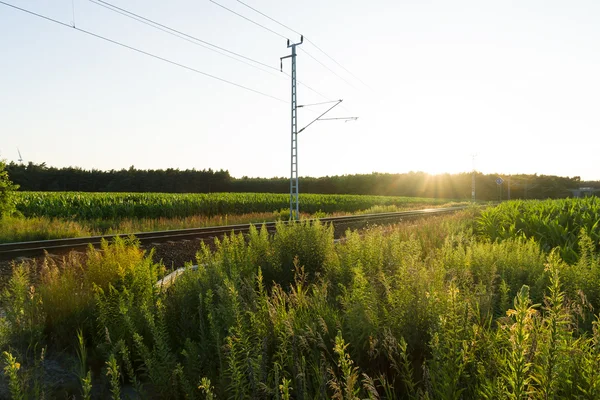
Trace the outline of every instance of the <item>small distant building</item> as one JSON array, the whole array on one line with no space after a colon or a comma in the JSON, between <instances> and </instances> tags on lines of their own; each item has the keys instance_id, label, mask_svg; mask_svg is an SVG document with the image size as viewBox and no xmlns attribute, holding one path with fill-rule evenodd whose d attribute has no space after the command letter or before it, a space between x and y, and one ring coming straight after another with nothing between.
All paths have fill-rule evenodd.
<instances>
[{"instance_id":1,"label":"small distant building","mask_svg":"<svg viewBox=\"0 0 600 400\"><path fill-rule=\"evenodd\" d=\"M569 189L569 190L575 198L579 198L593 196L597 195L595 194L599 192L600 192L600 188L586 187L581 187L577 189Z\"/></svg>"}]
</instances>

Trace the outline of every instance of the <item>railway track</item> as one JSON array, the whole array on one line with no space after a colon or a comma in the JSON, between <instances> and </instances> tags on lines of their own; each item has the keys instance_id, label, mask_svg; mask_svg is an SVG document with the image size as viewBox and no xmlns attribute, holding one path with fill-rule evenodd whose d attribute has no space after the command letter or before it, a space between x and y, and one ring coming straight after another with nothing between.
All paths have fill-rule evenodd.
<instances>
[{"instance_id":1,"label":"railway track","mask_svg":"<svg viewBox=\"0 0 600 400\"><path fill-rule=\"evenodd\" d=\"M73 250L80 251L85 250L89 245L99 246L102 240L110 241L117 237L126 238L133 235L145 246L150 246L154 244L187 240L204 240L222 236L229 233L248 233L251 224L232 225L174 230L135 233L131 234L110 235L86 237L0 244L0 260L9 260L24 257L33 257L42 255L46 252L53 254L63 254ZM319 220L323 223L329 223L342 226L358 223L374 223L413 217L442 214L455 212L466 208L466 206L458 207L439 208L387 213L368 214L321 218ZM276 229L276 222L267 222L263 225L271 232ZM295 222L283 222L287 224ZM316 220L307 220L311 222Z\"/></svg>"}]
</instances>

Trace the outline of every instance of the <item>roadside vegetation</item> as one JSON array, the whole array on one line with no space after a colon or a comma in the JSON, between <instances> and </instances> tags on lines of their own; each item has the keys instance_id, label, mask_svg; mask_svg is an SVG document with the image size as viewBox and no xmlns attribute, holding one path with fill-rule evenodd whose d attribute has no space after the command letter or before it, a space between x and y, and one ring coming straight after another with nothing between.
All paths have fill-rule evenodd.
<instances>
[{"instance_id":1,"label":"roadside vegetation","mask_svg":"<svg viewBox=\"0 0 600 400\"><path fill-rule=\"evenodd\" d=\"M18 185L14 185L10 179L6 170L6 164L0 159L0 220L5 217L13 215L15 211L15 207L16 201L15 192L19 187Z\"/></svg>"},{"instance_id":2,"label":"roadside vegetation","mask_svg":"<svg viewBox=\"0 0 600 400\"><path fill-rule=\"evenodd\" d=\"M27 192L16 192L14 196L17 213L0 221L0 243L79 237L109 234L128 234L141 232L251 223L257 224L289 219L289 195L252 193L244 194L165 194L153 193L147 194L127 193ZM304 194L301 198L303 211L301 217L305 219L342 215L350 213L375 213L401 211L423 208L466 204L437 199L373 196L319 195Z\"/></svg>"},{"instance_id":3,"label":"roadside vegetation","mask_svg":"<svg viewBox=\"0 0 600 400\"><path fill-rule=\"evenodd\" d=\"M197 253L197 269L189 268L168 287L155 284L167 272L131 240L104 244L101 250L90 249L85 257L70 256L60 262L48 261L39 271L24 263L15 266L11 280L3 292L0 343L3 352L5 392L15 398L69 397L88 398L240 399L244 398L275 399L425 399L496 398L501 399L600 398L600 334L596 316L600 306L600 262L596 239L580 225L569 225L577 239L550 250L532 234L498 238L486 227L488 215L473 209L451 215L433 217L393 227L374 227L360 233L349 231L343 241L334 244L332 227L317 224L280 225L273 235L258 227L247 236L233 235L216 242L213 251L203 245ZM70 371L70 379L57 379L57 364ZM566 262L560 255L569 246L577 257ZM585 200L568 200L571 211L577 212ZM540 209L524 207L520 213L535 215Z\"/></svg>"}]
</instances>

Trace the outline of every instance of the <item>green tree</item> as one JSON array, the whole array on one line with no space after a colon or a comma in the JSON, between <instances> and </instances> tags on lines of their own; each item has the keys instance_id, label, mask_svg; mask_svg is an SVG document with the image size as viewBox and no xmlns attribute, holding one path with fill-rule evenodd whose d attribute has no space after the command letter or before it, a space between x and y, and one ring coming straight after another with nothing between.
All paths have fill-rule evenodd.
<instances>
[{"instance_id":1,"label":"green tree","mask_svg":"<svg viewBox=\"0 0 600 400\"><path fill-rule=\"evenodd\" d=\"M5 163L2 161L0 161L0 218L7 215L11 215L15 210L15 202L13 192L18 189L19 185L14 185L9 178L8 173L5 169Z\"/></svg>"}]
</instances>

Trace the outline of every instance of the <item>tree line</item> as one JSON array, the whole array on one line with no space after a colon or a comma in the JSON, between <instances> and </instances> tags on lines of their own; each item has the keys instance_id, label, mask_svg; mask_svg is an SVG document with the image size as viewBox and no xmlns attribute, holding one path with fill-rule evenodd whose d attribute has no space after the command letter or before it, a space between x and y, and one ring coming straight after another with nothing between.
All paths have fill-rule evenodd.
<instances>
[{"instance_id":1,"label":"tree line","mask_svg":"<svg viewBox=\"0 0 600 400\"><path fill-rule=\"evenodd\" d=\"M400 174L380 173L300 178L300 191L306 193L335 194L360 194L460 199L471 198L472 179L475 174L476 199L481 200L507 199L510 182L510 198L562 198L571 196L569 189L576 189L582 186L600 187L600 181L584 182L578 177L568 177L523 174L507 176L467 172L463 173L433 175L422 172L409 172ZM24 191L71 191L94 192L154 192L177 193L242 192L289 193L289 179L284 177L266 178L232 177L227 170L199 170L191 169L141 170L132 166L128 169L104 171L95 169L87 170L75 167L58 168L36 163L20 164L12 162L5 167L10 179ZM500 176L504 180L501 185L496 182Z\"/></svg>"}]
</instances>

